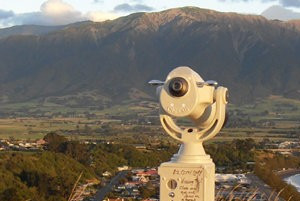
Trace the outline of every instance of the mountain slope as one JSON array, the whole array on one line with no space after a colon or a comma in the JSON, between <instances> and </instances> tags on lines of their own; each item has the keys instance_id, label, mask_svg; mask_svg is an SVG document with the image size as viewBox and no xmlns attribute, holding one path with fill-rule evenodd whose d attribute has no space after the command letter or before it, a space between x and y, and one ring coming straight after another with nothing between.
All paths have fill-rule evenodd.
<instances>
[{"instance_id":1,"label":"mountain slope","mask_svg":"<svg viewBox=\"0 0 300 201\"><path fill-rule=\"evenodd\" d=\"M240 103L249 101L272 94L279 94L299 99L300 51L300 32L291 25L275 21L270 21L261 16L243 15L232 13L223 13L191 7L186 7L155 13L137 13L111 21L99 23L86 23L61 30L41 36L17 36L0 39L0 97L3 102L22 101L52 96L61 96L86 91L94 91L116 102L130 98L130 90L144 91L153 95L155 90L147 86L146 82L151 79L164 79L168 72L175 67L182 65L189 65L206 79L215 79L222 85L229 87L232 101Z\"/></svg>"},{"instance_id":2,"label":"mountain slope","mask_svg":"<svg viewBox=\"0 0 300 201\"><path fill-rule=\"evenodd\" d=\"M294 28L299 30L300 32L300 20L292 20L290 21L286 22L294 27Z\"/></svg>"}]
</instances>

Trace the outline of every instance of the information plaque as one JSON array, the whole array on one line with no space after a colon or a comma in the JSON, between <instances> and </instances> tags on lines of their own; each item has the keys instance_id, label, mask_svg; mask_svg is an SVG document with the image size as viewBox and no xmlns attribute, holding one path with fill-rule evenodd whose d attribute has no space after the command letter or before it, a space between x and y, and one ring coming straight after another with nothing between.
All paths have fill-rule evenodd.
<instances>
[{"instance_id":1,"label":"information plaque","mask_svg":"<svg viewBox=\"0 0 300 201\"><path fill-rule=\"evenodd\" d=\"M160 167L159 170L161 186L160 200L163 201L171 200L190 201L205 201L204 198L204 169L201 167L197 167L193 168L189 167Z\"/></svg>"}]
</instances>

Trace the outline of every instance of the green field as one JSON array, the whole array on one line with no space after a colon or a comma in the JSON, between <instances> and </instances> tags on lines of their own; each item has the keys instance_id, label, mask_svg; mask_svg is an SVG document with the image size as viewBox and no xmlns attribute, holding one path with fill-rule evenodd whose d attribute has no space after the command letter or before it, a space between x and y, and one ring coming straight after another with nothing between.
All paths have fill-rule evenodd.
<instances>
[{"instance_id":1,"label":"green field","mask_svg":"<svg viewBox=\"0 0 300 201\"><path fill-rule=\"evenodd\" d=\"M46 134L53 131L71 138L88 139L120 139L126 136L131 138L144 140L148 139L156 141L160 140L170 141L171 139L164 133L159 122L158 113L158 104L150 101L128 101L123 104L113 106L101 109L93 107L69 107L62 105L47 102L43 103L37 102L33 102L17 104L4 104L0 106L0 138L31 139L37 139L41 138ZM300 101L276 96L272 96L263 100L259 100L254 104L238 106L230 104L228 108L229 118L228 124L222 131L213 141L230 141L237 138L243 139L251 137L258 141L266 138L277 141L296 139L300 133Z\"/></svg>"}]
</instances>

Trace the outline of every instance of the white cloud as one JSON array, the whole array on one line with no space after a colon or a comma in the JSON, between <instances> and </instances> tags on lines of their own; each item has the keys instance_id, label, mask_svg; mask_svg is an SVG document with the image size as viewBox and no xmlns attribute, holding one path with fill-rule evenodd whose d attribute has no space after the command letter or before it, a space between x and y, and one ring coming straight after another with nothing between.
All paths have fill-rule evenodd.
<instances>
[{"instance_id":1,"label":"white cloud","mask_svg":"<svg viewBox=\"0 0 300 201\"><path fill-rule=\"evenodd\" d=\"M3 19L8 18L14 16L14 12L13 11L9 11L3 10L0 9L0 19Z\"/></svg>"},{"instance_id":2,"label":"white cloud","mask_svg":"<svg viewBox=\"0 0 300 201\"><path fill-rule=\"evenodd\" d=\"M264 11L263 11L261 15L269 19L276 19L284 21L295 19L300 19L300 13L294 11L290 9L285 8L281 6L277 5L278 6L272 6Z\"/></svg>"},{"instance_id":3,"label":"white cloud","mask_svg":"<svg viewBox=\"0 0 300 201\"><path fill-rule=\"evenodd\" d=\"M286 7L298 7L299 9L300 5L300 0L280 0L280 2L279 0L280 4Z\"/></svg>"},{"instance_id":4,"label":"white cloud","mask_svg":"<svg viewBox=\"0 0 300 201\"><path fill-rule=\"evenodd\" d=\"M0 21L0 26L15 25L31 24L40 25L63 25L81 21L90 20L100 22L98 21L103 21L109 19L114 19L118 17L116 14L111 13L96 11L85 13L83 13L75 9L73 6L62 0L46 0L40 7L40 11L38 12L25 13L21 14L16 14L13 16L6 19ZM4 14L7 15L7 13Z\"/></svg>"},{"instance_id":5,"label":"white cloud","mask_svg":"<svg viewBox=\"0 0 300 201\"><path fill-rule=\"evenodd\" d=\"M19 17L19 18L22 22L22 24L27 24L34 23L32 24L51 25L61 25L75 22L80 21L86 20L85 16L83 16L81 12L77 11L69 4L61 0L48 0L42 4L40 8L40 12L24 14L20 16Z\"/></svg>"},{"instance_id":6,"label":"white cloud","mask_svg":"<svg viewBox=\"0 0 300 201\"><path fill-rule=\"evenodd\" d=\"M3 10L0 9L0 28L5 28L3 27L11 26L10 22L9 24L10 19L14 17L15 15L13 11L9 11Z\"/></svg>"},{"instance_id":7,"label":"white cloud","mask_svg":"<svg viewBox=\"0 0 300 201\"><path fill-rule=\"evenodd\" d=\"M274 2L280 5L285 7L289 7L300 8L300 0L259 0L263 3L272 2ZM228 1L235 2L253 2L256 0L218 0L224 2Z\"/></svg>"},{"instance_id":8,"label":"white cloud","mask_svg":"<svg viewBox=\"0 0 300 201\"><path fill-rule=\"evenodd\" d=\"M48 0L42 4L40 8L41 12L46 15L53 16L71 15L80 15L80 12L76 11L71 5L61 0Z\"/></svg>"},{"instance_id":9,"label":"white cloud","mask_svg":"<svg viewBox=\"0 0 300 201\"><path fill-rule=\"evenodd\" d=\"M140 4L131 5L127 3L124 3L116 6L115 5L114 11L119 12L131 12L148 11L152 11L155 9L151 7L146 5Z\"/></svg>"},{"instance_id":10,"label":"white cloud","mask_svg":"<svg viewBox=\"0 0 300 201\"><path fill-rule=\"evenodd\" d=\"M104 21L109 19L112 20L110 19L115 19L119 17L120 16L113 13L103 12L99 11L95 11L93 12L88 12L86 15L86 17L90 20L95 22L99 22Z\"/></svg>"},{"instance_id":11,"label":"white cloud","mask_svg":"<svg viewBox=\"0 0 300 201\"><path fill-rule=\"evenodd\" d=\"M97 3L103 3L105 1L101 0L95 0L92 2Z\"/></svg>"}]
</instances>

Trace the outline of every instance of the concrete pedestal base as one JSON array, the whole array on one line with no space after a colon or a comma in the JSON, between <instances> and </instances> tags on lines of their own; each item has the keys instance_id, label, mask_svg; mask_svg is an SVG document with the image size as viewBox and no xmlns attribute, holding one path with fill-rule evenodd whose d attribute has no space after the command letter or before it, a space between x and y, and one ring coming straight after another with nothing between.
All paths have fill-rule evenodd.
<instances>
[{"instance_id":1,"label":"concrete pedestal base","mask_svg":"<svg viewBox=\"0 0 300 201\"><path fill-rule=\"evenodd\" d=\"M158 170L160 177L160 201L214 201L215 193L215 165L207 154L203 163L186 163L172 162L168 162L161 164Z\"/></svg>"}]
</instances>

